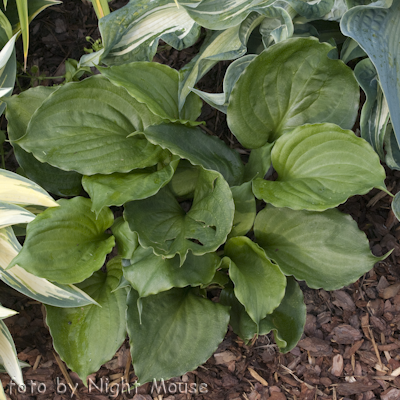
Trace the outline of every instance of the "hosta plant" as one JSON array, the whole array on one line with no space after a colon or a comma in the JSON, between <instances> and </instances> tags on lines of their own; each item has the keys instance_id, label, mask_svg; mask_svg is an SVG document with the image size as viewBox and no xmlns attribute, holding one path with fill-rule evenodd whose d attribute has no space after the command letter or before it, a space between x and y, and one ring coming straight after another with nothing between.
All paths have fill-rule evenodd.
<instances>
[{"instance_id":1,"label":"hosta plant","mask_svg":"<svg viewBox=\"0 0 400 400\"><path fill-rule=\"evenodd\" d=\"M75 285L101 305L59 309L56 305L47 306L47 321L55 348L67 365L84 380L112 357L128 333L134 369L140 383L181 375L207 360L223 339L229 322L235 332L245 340L273 331L277 346L285 353L293 348L302 335L306 314L302 292L296 280L305 281L309 287L335 290L355 281L381 259L371 254L367 238L352 219L335 208L355 194L365 194L374 187L386 191L384 170L376 153L368 143L351 132L359 107L359 87L350 68L332 56L332 45L310 38L281 38L275 31L276 44L269 43L265 51L236 60L228 70L223 93L217 97L197 92L227 114L228 127L250 155L244 164L238 153L216 137L204 134L198 122L202 100L189 88L209 66L199 61L214 53L205 45L204 51L183 73L149 61L131 61L122 54L150 57L156 34L133 40L135 29L126 33L122 25L113 45L103 36L104 50L93 57L109 66L98 66L101 75L56 87L31 89L7 100L8 134L22 168L46 189L60 196L77 196L58 200L58 207L48 208L28 224L24 246L8 267L19 268L61 285ZM196 39L207 1L181 3L178 12L173 1L153 2L161 7L152 14L146 14L147 2L130 2L127 7L137 6L137 12L163 21L164 13L179 16L172 21L186 24L184 32L176 35L176 27L161 31L163 40L182 46ZM227 12L213 22L221 29L204 40L210 45L219 35L245 35L268 15L283 15L290 26L292 10L261 2L264 8L256 13L252 7ZM102 33L110 20L113 13L99 20ZM271 180L271 164L278 176ZM121 215L116 219L110 207Z\"/></svg>"},{"instance_id":2,"label":"hosta plant","mask_svg":"<svg viewBox=\"0 0 400 400\"><path fill-rule=\"evenodd\" d=\"M33 182L9 171L0 170L0 279L16 290L38 301L60 307L77 307L95 303L86 293L71 285L66 286L51 282L28 272L18 265L14 265L11 269L7 269L11 260L17 255L21 248L11 225L20 224L26 224L35 219L35 213L39 213L47 207L57 207L58 205L43 189ZM18 385L23 385L23 379L12 338L4 322L0 320L0 360L11 377ZM0 306L0 319L14 315L16 312ZM0 398L5 398L4 394L0 393Z\"/></svg>"}]
</instances>

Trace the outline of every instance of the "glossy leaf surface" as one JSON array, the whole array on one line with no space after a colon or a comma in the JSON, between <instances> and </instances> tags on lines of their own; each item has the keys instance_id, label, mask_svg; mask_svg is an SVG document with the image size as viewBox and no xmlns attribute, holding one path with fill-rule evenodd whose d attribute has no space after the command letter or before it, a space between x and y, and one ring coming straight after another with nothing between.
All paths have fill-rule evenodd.
<instances>
[{"instance_id":1,"label":"glossy leaf surface","mask_svg":"<svg viewBox=\"0 0 400 400\"><path fill-rule=\"evenodd\" d=\"M120 206L129 201L136 200L140 200L154 195L171 180L179 160L176 156L171 162L165 165L160 165L160 168L154 167L143 169L136 169L127 173L113 173L109 175L100 175L84 176L82 180L82 184L85 190L90 196L92 200L92 210L98 213L106 206Z\"/></svg>"},{"instance_id":2,"label":"glossy leaf surface","mask_svg":"<svg viewBox=\"0 0 400 400\"><path fill-rule=\"evenodd\" d=\"M221 261L219 257L214 253L210 253L200 256L195 256L189 252L184 263L180 267L179 257L170 259L154 255L152 248L145 249L139 246L134 253L130 265L123 268L124 276L138 293L140 297L144 297L166 291L174 287L197 286L211 281Z\"/></svg>"},{"instance_id":3,"label":"glossy leaf surface","mask_svg":"<svg viewBox=\"0 0 400 400\"><path fill-rule=\"evenodd\" d=\"M147 128L145 132L146 137L151 143L156 144L170 151L174 154L189 160L193 165L200 165L206 169L217 171L221 173L230 185L238 185L242 183L243 173L244 169L238 152L230 148L220 139L215 136L209 136L204 133L198 128L187 127L183 125L173 124L162 124Z\"/></svg>"},{"instance_id":4,"label":"glossy leaf surface","mask_svg":"<svg viewBox=\"0 0 400 400\"><path fill-rule=\"evenodd\" d=\"M358 229L357 225L351 217L333 209L322 212L296 211L285 208L276 208L271 205L268 206L257 215L254 228L257 242L271 259L277 263L285 275L292 275L299 280L305 280L308 286L312 288L323 288L327 290L335 290L352 283L365 273L372 269L375 263L385 258L385 256L380 258L373 256L370 250L368 241L364 233Z\"/></svg>"},{"instance_id":5,"label":"glossy leaf surface","mask_svg":"<svg viewBox=\"0 0 400 400\"><path fill-rule=\"evenodd\" d=\"M225 254L231 261L229 269L229 275L234 284L234 292L241 304L245 307L246 311L259 328L260 321L278 307L282 300L285 292L286 284L286 278L277 265L272 264L262 249L248 238L243 236L232 238L226 243L224 248Z\"/></svg>"},{"instance_id":6,"label":"glossy leaf surface","mask_svg":"<svg viewBox=\"0 0 400 400\"><path fill-rule=\"evenodd\" d=\"M75 172L69 171L64 171L60 169L39 161L31 154L22 149L22 148L15 142L26 134L28 124L34 113L48 96L55 91L58 87L51 87L37 86L5 100L7 104L6 115L8 122L7 128L9 137L13 146L15 155L19 164L24 170L28 178L37 183L45 189L50 192L60 196L68 196L79 195L82 188L81 183L81 175Z\"/></svg>"},{"instance_id":7,"label":"glossy leaf surface","mask_svg":"<svg viewBox=\"0 0 400 400\"><path fill-rule=\"evenodd\" d=\"M275 182L256 178L253 183L253 191L255 196L277 207L288 207L295 210L304 209L315 211L322 211L326 209L335 207L344 202L351 196L357 194L365 194L375 187L386 190L384 180L386 175L378 157L372 148L364 139L356 137L352 131L344 130L333 124L318 124L299 127L292 132L284 135L279 138L272 150L272 164L278 174L278 178Z\"/></svg>"},{"instance_id":8,"label":"glossy leaf surface","mask_svg":"<svg viewBox=\"0 0 400 400\"><path fill-rule=\"evenodd\" d=\"M97 217L91 210L91 200L80 197L76 197L70 200L58 200L60 207L48 209L39 215L28 225L26 239L22 249L11 265L17 265L38 276L60 283L68 284L82 281L103 265L106 255L111 251L115 243L114 237L104 232L113 224L113 214L108 208L103 210Z\"/></svg>"},{"instance_id":9,"label":"glossy leaf surface","mask_svg":"<svg viewBox=\"0 0 400 400\"><path fill-rule=\"evenodd\" d=\"M97 371L103 364L112 358L125 339L126 335L126 303L127 289L114 290L118 285L122 273L120 259L113 258L107 265L107 273L99 271L78 286L97 301L99 305L89 305L84 307L64 309L56 307L46 306L47 314L46 321L53 339L54 348L71 369L77 373L84 383L89 374Z\"/></svg>"},{"instance_id":10,"label":"glossy leaf surface","mask_svg":"<svg viewBox=\"0 0 400 400\"><path fill-rule=\"evenodd\" d=\"M100 72L116 85L124 87L135 99L142 103L145 103L153 113L161 117L172 121L183 120L190 120L195 121L199 116L201 111L202 103L198 96L192 94L187 97L183 108L179 111L178 101L179 75L178 71L165 65L152 62L133 62L135 63L125 64L108 68L99 68Z\"/></svg>"},{"instance_id":11,"label":"glossy leaf surface","mask_svg":"<svg viewBox=\"0 0 400 400\"><path fill-rule=\"evenodd\" d=\"M240 77L231 94L227 117L229 128L245 148L258 148L303 124L329 122L334 123L345 129L350 129L353 125L357 114L359 98L359 88L351 70L340 61L329 59L327 55L331 48L327 43L319 43L316 38L292 38L276 44L265 51L253 60Z\"/></svg>"},{"instance_id":12,"label":"glossy leaf surface","mask_svg":"<svg viewBox=\"0 0 400 400\"><path fill-rule=\"evenodd\" d=\"M27 134L16 142L24 149L34 154L40 161L48 163L62 169L76 171L85 175L102 174L108 174L114 172L128 172L135 168L143 168L154 165L163 160L163 153L162 149L149 143L140 133L149 125L161 121L143 104L139 103L123 89L114 85L104 78L96 76L79 82L67 83L47 98L34 114L28 126ZM130 137L134 133L138 133Z\"/></svg>"},{"instance_id":13,"label":"glossy leaf surface","mask_svg":"<svg viewBox=\"0 0 400 400\"><path fill-rule=\"evenodd\" d=\"M17 265L9 269L5 270L13 259L15 258L21 249L21 247L10 226L0 230L0 276L1 280L14 289L21 293L42 303L62 307L76 307L94 303L94 300L74 285L63 285L56 283L52 283L45 279L34 275Z\"/></svg>"},{"instance_id":14,"label":"glossy leaf surface","mask_svg":"<svg viewBox=\"0 0 400 400\"><path fill-rule=\"evenodd\" d=\"M130 340L133 365L140 384L150 381L170 378L181 375L196 368L210 357L223 339L227 330L229 318L229 311L226 307L196 295L193 289L183 288L185 289L174 289L151 296L142 299L142 311L140 324L137 306L138 294L132 289L128 296L127 328Z\"/></svg>"},{"instance_id":15,"label":"glossy leaf surface","mask_svg":"<svg viewBox=\"0 0 400 400\"><path fill-rule=\"evenodd\" d=\"M197 182L192 206L186 214L175 198L166 187L160 190L156 195L144 200L134 201L126 204L124 217L129 223L131 230L138 233L140 244L144 247L152 247L157 255L173 258L178 253L180 257L180 264L183 264L189 250L195 255L200 255L214 251L224 242L232 227L234 212L234 205L231 192L226 182L218 172L201 170Z\"/></svg>"}]
</instances>

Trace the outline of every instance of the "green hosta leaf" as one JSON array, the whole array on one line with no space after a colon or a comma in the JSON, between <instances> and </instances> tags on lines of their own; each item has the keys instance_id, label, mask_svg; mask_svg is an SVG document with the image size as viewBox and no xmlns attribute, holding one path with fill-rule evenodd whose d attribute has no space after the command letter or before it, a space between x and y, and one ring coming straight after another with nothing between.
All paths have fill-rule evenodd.
<instances>
[{"instance_id":1,"label":"green hosta leaf","mask_svg":"<svg viewBox=\"0 0 400 400\"><path fill-rule=\"evenodd\" d=\"M272 313L268 315L260 322L259 335L263 335L267 334L273 329L275 340L281 352L285 353L293 349L302 336L306 319L306 308L303 298L303 294L298 284L292 277L288 277L285 295L281 303ZM248 314L243 306L237 299L232 288L226 288L221 291L220 302L223 304L231 307L230 314L230 324L235 332L242 338L246 340L252 339L257 333L257 327Z\"/></svg>"},{"instance_id":2,"label":"green hosta leaf","mask_svg":"<svg viewBox=\"0 0 400 400\"><path fill-rule=\"evenodd\" d=\"M135 201L125 204L125 218L129 223L131 230L138 233L140 244L144 247L152 247L157 255L173 258L178 253L180 257L180 264L182 265L189 250L195 255L202 255L216 250L225 240L232 227L234 212L234 205L231 192L226 182L218 172L201 170L197 182L192 206L187 213L182 209L176 199L166 187L160 190L156 195L144 200Z\"/></svg>"},{"instance_id":3,"label":"green hosta leaf","mask_svg":"<svg viewBox=\"0 0 400 400\"><path fill-rule=\"evenodd\" d=\"M35 215L21 207L12 204L0 202L0 229L10 225L28 223L34 219Z\"/></svg>"},{"instance_id":4,"label":"green hosta leaf","mask_svg":"<svg viewBox=\"0 0 400 400\"><path fill-rule=\"evenodd\" d=\"M273 330L275 340L281 352L286 353L294 348L302 336L306 320L306 307L304 303L303 294L297 282L292 277L288 277L285 295L279 307L274 310L275 311L260 322L260 334L266 334Z\"/></svg>"},{"instance_id":5,"label":"green hosta leaf","mask_svg":"<svg viewBox=\"0 0 400 400\"><path fill-rule=\"evenodd\" d=\"M200 165L204 168L220 172L230 185L237 185L242 183L242 180L244 168L238 152L230 148L221 140L215 136L209 136L205 134L198 128L187 127L183 125L173 124L162 124L149 127L145 132L146 137L150 142L170 151L174 154L189 160L193 165Z\"/></svg>"},{"instance_id":6,"label":"green hosta leaf","mask_svg":"<svg viewBox=\"0 0 400 400\"><path fill-rule=\"evenodd\" d=\"M171 180L179 160L176 156L176 158L166 165L161 165L160 170L155 167L144 169L137 169L125 174L119 173L115 173L108 175L100 175L84 176L82 180L82 184L85 190L90 196L92 200L92 209L97 214L106 206L120 206L129 201L145 199L155 194Z\"/></svg>"},{"instance_id":7,"label":"green hosta leaf","mask_svg":"<svg viewBox=\"0 0 400 400\"><path fill-rule=\"evenodd\" d=\"M69 284L83 281L103 265L106 255L111 251L115 244L114 237L103 232L113 224L113 213L108 209L103 209L96 218L95 213L91 211L91 200L80 197L76 197L69 200L62 199L58 201L60 207L48 209L39 215L28 225L26 240L21 251L11 264L11 266L17 265L38 276L60 283Z\"/></svg>"},{"instance_id":8,"label":"green hosta leaf","mask_svg":"<svg viewBox=\"0 0 400 400\"><path fill-rule=\"evenodd\" d=\"M160 118L151 113L147 106L138 102L123 89L114 85L104 78L95 76L82 81L65 84L47 98L34 114L28 126L27 134L17 141L23 149L34 154L40 161L48 163L62 169L76 171L85 175L102 174L107 174L115 172L128 172L135 168L143 168L156 164L164 159L164 153L161 148L150 144L140 133L149 125L161 122Z\"/></svg>"},{"instance_id":9,"label":"green hosta leaf","mask_svg":"<svg viewBox=\"0 0 400 400\"><path fill-rule=\"evenodd\" d=\"M325 43L320 43L314 38L292 38L276 44L265 51L253 60L240 77L231 94L227 117L229 127L241 143L248 148L257 148L275 140L283 134L292 130L296 127L308 123L332 122L339 125L345 129L350 129L353 125L357 115L359 96L359 88L351 70L340 61L329 59L326 54L331 50L331 46Z\"/></svg>"},{"instance_id":10,"label":"green hosta leaf","mask_svg":"<svg viewBox=\"0 0 400 400\"><path fill-rule=\"evenodd\" d=\"M257 177L261 178L265 176L269 170L271 166L271 153L274 143L268 143L263 146L259 148L251 150L248 162L245 166L244 175L244 181L248 182L252 180Z\"/></svg>"},{"instance_id":11,"label":"green hosta leaf","mask_svg":"<svg viewBox=\"0 0 400 400\"><path fill-rule=\"evenodd\" d=\"M368 58L359 62L356 66L354 70L356 78L366 95L366 100L361 111L360 124L361 136L369 142L374 149L379 155L382 160L385 160L385 153L383 149L385 134L390 115L388 105L377 78L377 73L375 67Z\"/></svg>"},{"instance_id":12,"label":"green hosta leaf","mask_svg":"<svg viewBox=\"0 0 400 400\"><path fill-rule=\"evenodd\" d=\"M230 307L230 319L229 323L236 334L240 337L245 340L249 340L253 338L257 333L257 325L250 317L247 313L244 307L235 296L234 289L230 287L226 287L221 291L220 298L220 304Z\"/></svg>"},{"instance_id":13,"label":"green hosta leaf","mask_svg":"<svg viewBox=\"0 0 400 400\"><path fill-rule=\"evenodd\" d=\"M229 275L235 285L234 292L236 296L258 328L261 320L268 314L272 313L274 309L278 307L284 296L286 284L286 278L280 270L278 266L271 263L271 261L267 258L263 249L246 237L236 237L229 239L224 248L225 254L231 261L229 269Z\"/></svg>"},{"instance_id":14,"label":"green hosta leaf","mask_svg":"<svg viewBox=\"0 0 400 400\"><path fill-rule=\"evenodd\" d=\"M238 25L253 11L258 11L263 7L267 6L273 2L273 0L205 0L201 1L197 1L196 4L188 4L187 0L178 2L185 7L190 15L197 23L206 28L212 30L224 30Z\"/></svg>"},{"instance_id":15,"label":"green hosta leaf","mask_svg":"<svg viewBox=\"0 0 400 400\"><path fill-rule=\"evenodd\" d=\"M11 378L19 385L23 385L24 383L21 370L14 343L10 333L4 322L0 319L0 358L3 364Z\"/></svg>"},{"instance_id":16,"label":"green hosta leaf","mask_svg":"<svg viewBox=\"0 0 400 400\"><path fill-rule=\"evenodd\" d=\"M386 97L394 130L396 134L397 140L400 144L400 114L398 111L400 108L400 82L399 78L400 70L400 49L398 23L400 19L400 1L395 0L392 5L379 3L374 3L368 6L361 6L355 7L346 12L341 21L340 26L343 34L352 38L357 41L360 46L367 54L377 70L380 84ZM391 8L381 8L387 6Z\"/></svg>"},{"instance_id":17,"label":"green hosta leaf","mask_svg":"<svg viewBox=\"0 0 400 400\"><path fill-rule=\"evenodd\" d=\"M198 97L192 94L187 97L185 104L181 110L179 110L178 103L179 75L178 71L167 66L153 62L135 62L133 63L107 68L98 68L102 74L108 78L115 85L124 87L136 100L147 105L152 112L162 118L173 121L182 120L190 120L195 121L199 116L201 112L202 102Z\"/></svg>"},{"instance_id":18,"label":"green hosta leaf","mask_svg":"<svg viewBox=\"0 0 400 400\"><path fill-rule=\"evenodd\" d=\"M9 269L5 270L13 259L15 258L21 249L21 247L10 226L0 230L0 279L4 281L7 285L29 297L43 303L61 307L76 307L96 303L88 295L73 285L62 285L50 282L43 278L38 277L28 272L24 269L17 265Z\"/></svg>"},{"instance_id":19,"label":"green hosta leaf","mask_svg":"<svg viewBox=\"0 0 400 400\"><path fill-rule=\"evenodd\" d=\"M182 108L188 95L197 82L215 65L220 61L236 59L244 55L247 50L246 44L251 33L254 29L265 17L253 12L240 24L225 30L209 33L203 43L197 56L194 58L180 70L180 84L179 107Z\"/></svg>"},{"instance_id":20,"label":"green hosta leaf","mask_svg":"<svg viewBox=\"0 0 400 400\"><path fill-rule=\"evenodd\" d=\"M23 205L37 205L47 207L54 207L58 205L42 188L33 182L13 172L0 169L0 200L5 202Z\"/></svg>"},{"instance_id":21,"label":"green hosta leaf","mask_svg":"<svg viewBox=\"0 0 400 400\"><path fill-rule=\"evenodd\" d=\"M179 49L193 45L199 37L200 28L188 14L184 7L177 7L174 0L155 0L150 2L145 0L135 0L130 2L125 6L103 18L99 22L99 27L105 51L101 55L102 61L108 65L115 64L122 64L133 61L151 61L156 51L159 38Z\"/></svg>"},{"instance_id":22,"label":"green hosta leaf","mask_svg":"<svg viewBox=\"0 0 400 400\"><path fill-rule=\"evenodd\" d=\"M334 124L318 124L314 125L305 125L296 129L292 132L281 136L277 141L272 151L272 163L278 174L278 181L268 181L261 179L255 179L253 183L253 191L255 196L277 207L288 207L296 210L305 209L315 211L322 211L328 208L333 208L344 202L351 196L357 194L365 194L375 187L386 190L384 180L386 175L378 156L367 142L363 139L356 137L351 130L343 130Z\"/></svg>"},{"instance_id":23,"label":"green hosta leaf","mask_svg":"<svg viewBox=\"0 0 400 400\"><path fill-rule=\"evenodd\" d=\"M63 360L67 363L68 367L77 373L84 383L89 374L97 371L103 364L111 359L124 341L126 336L126 305L127 289L114 290L118 285L122 272L121 260L113 258L107 265L107 274L98 271L78 286L96 300L101 307L94 305L84 307L65 309L56 307L46 306L47 314L46 321L49 327L55 349Z\"/></svg>"},{"instance_id":24,"label":"green hosta leaf","mask_svg":"<svg viewBox=\"0 0 400 400\"><path fill-rule=\"evenodd\" d=\"M277 263L285 275L292 275L299 280L305 280L308 286L312 288L323 288L327 290L335 290L352 283L373 267L375 263L385 258L385 256L380 258L373 256L370 251L368 241L364 233L358 229L357 225L351 217L333 209L322 212L296 211L285 208L275 208L270 204L256 216L254 229L257 241L269 257Z\"/></svg>"},{"instance_id":25,"label":"green hosta leaf","mask_svg":"<svg viewBox=\"0 0 400 400\"><path fill-rule=\"evenodd\" d=\"M192 199L194 194L195 189L198 177L201 170L201 167L191 164L188 160L182 159L179 163L177 168L171 180L168 184L168 188L174 196L184 199Z\"/></svg>"},{"instance_id":26,"label":"green hosta leaf","mask_svg":"<svg viewBox=\"0 0 400 400\"><path fill-rule=\"evenodd\" d=\"M186 288L182 289L174 289L151 296L142 299L141 324L137 307L138 294L132 289L128 296L127 328L130 339L131 351L134 369L140 384L153 380L166 379L184 374L202 364L211 356L225 336L229 319L229 312L226 307L196 295L193 289Z\"/></svg>"},{"instance_id":27,"label":"green hosta leaf","mask_svg":"<svg viewBox=\"0 0 400 400\"><path fill-rule=\"evenodd\" d=\"M6 100L7 105L6 116L8 123L7 127L9 137L14 148L14 153L19 164L24 170L28 178L36 182L48 191L60 196L75 196L79 194L82 188L81 183L81 176L75 172L61 170L46 163L42 163L35 158L32 154L26 152L15 142L26 134L28 124L33 114L39 107L47 97L55 91L58 87L50 87L38 86L21 93Z\"/></svg>"},{"instance_id":28,"label":"green hosta leaf","mask_svg":"<svg viewBox=\"0 0 400 400\"><path fill-rule=\"evenodd\" d=\"M134 252L139 245L138 241L138 237L137 233L131 231L128 223L122 217L118 217L114 222L111 228L116 241L117 246L118 250L118 254L124 259L131 259Z\"/></svg>"},{"instance_id":29,"label":"green hosta leaf","mask_svg":"<svg viewBox=\"0 0 400 400\"><path fill-rule=\"evenodd\" d=\"M199 96L205 101L213 107L226 114L229 101L230 94L235 84L239 77L248 65L257 55L251 54L239 58L230 64L226 71L223 82L223 93L209 93L194 89L190 89Z\"/></svg>"},{"instance_id":30,"label":"green hosta leaf","mask_svg":"<svg viewBox=\"0 0 400 400\"><path fill-rule=\"evenodd\" d=\"M195 256L190 252L181 267L178 256L170 259L155 255L150 247L146 249L139 247L135 251L131 260L131 265L123 268L124 276L138 293L140 297L145 297L165 291L175 287L179 288L187 286L197 286L211 281L215 273L221 262L220 258L214 253L210 253L200 256Z\"/></svg>"},{"instance_id":31,"label":"green hosta leaf","mask_svg":"<svg viewBox=\"0 0 400 400\"><path fill-rule=\"evenodd\" d=\"M240 236L246 235L251 228L252 228L256 214L256 202L254 196L252 192L252 187L251 182L247 182L239 186L230 187L231 189L235 206L235 211L232 230L229 235L229 237Z\"/></svg>"}]
</instances>

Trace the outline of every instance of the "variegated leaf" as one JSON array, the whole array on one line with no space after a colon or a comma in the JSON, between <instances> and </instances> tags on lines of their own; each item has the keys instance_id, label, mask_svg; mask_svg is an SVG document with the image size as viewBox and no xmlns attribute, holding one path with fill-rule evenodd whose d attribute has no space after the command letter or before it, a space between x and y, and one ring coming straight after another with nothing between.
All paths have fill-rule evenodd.
<instances>
[{"instance_id":1,"label":"variegated leaf","mask_svg":"<svg viewBox=\"0 0 400 400\"><path fill-rule=\"evenodd\" d=\"M14 315L18 313L18 312L15 311L2 306L1 304L0 306L0 319L8 318L9 317Z\"/></svg>"},{"instance_id":2,"label":"variegated leaf","mask_svg":"<svg viewBox=\"0 0 400 400\"><path fill-rule=\"evenodd\" d=\"M19 364L14 343L10 333L4 322L0 320L0 362L6 369L11 378L19 385L23 385L24 384L21 370Z\"/></svg>"},{"instance_id":3,"label":"variegated leaf","mask_svg":"<svg viewBox=\"0 0 400 400\"><path fill-rule=\"evenodd\" d=\"M54 207L59 205L51 198L51 196L39 186L33 182L13 172L4 170L0 170L0 200L5 202L14 203L22 205L24 204L29 205L39 205L47 207Z\"/></svg>"},{"instance_id":4,"label":"variegated leaf","mask_svg":"<svg viewBox=\"0 0 400 400\"><path fill-rule=\"evenodd\" d=\"M10 225L17 224L28 223L34 219L35 215L21 207L17 206L17 205L0 202L0 229Z\"/></svg>"}]
</instances>

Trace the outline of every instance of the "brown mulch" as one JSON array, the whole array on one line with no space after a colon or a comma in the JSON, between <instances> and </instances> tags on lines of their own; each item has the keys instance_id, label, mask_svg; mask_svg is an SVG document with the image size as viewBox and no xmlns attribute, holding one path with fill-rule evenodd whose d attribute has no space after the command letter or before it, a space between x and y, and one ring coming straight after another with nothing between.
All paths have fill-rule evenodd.
<instances>
[{"instance_id":1,"label":"brown mulch","mask_svg":"<svg viewBox=\"0 0 400 400\"><path fill-rule=\"evenodd\" d=\"M261 336L248 346L230 330L214 355L198 369L154 387L149 383L127 393L120 393L124 382L134 383L136 378L132 369L127 340L114 358L89 377L89 387L85 387L76 374L66 369L53 350L50 334L45 326L41 305L0 283L0 303L20 313L5 320L14 339L19 358L32 366L23 370L26 387L25 393L11 384L8 375L0 374L8 399L84 399L133 398L137 400L182 400L187 399L210 400L312 400L317 399L350 400L400 400L400 246L400 227L390 208L391 199L384 193L375 190L364 196L355 196L339 209L351 215L368 237L373 253L379 256L394 248L392 254L354 284L337 291L311 290L302 283L307 309L307 321L303 337L295 348L287 354L279 354L271 335ZM96 16L90 6L79 1L69 0L42 13L31 24L31 44L28 73L35 64L38 68L33 77L20 77L19 82L23 88L33 84L53 84L52 80L34 80L39 76L58 76L63 74L63 63L68 58L78 59L88 45L85 36L98 37ZM237 143L227 129L224 115L206 106L201 117L207 123L206 130L218 135L234 148ZM179 68L195 54L196 48L179 52L166 48L157 55L157 61ZM199 88L217 92L221 90L222 77L227 64L220 63L199 84ZM387 170L387 186L393 194L400 190L400 172ZM113 2L116 7L124 4Z\"/></svg>"}]
</instances>

